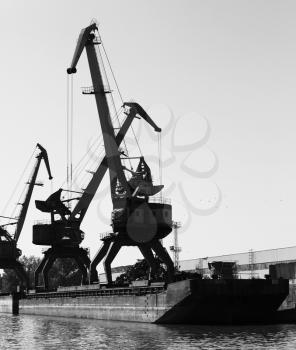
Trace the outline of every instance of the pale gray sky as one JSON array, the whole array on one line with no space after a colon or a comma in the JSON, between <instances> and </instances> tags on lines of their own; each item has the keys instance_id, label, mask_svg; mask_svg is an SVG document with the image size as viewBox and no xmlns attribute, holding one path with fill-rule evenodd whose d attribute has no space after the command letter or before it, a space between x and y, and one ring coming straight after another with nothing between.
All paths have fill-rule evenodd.
<instances>
[{"instance_id":1,"label":"pale gray sky","mask_svg":"<svg viewBox=\"0 0 296 350\"><path fill-rule=\"evenodd\" d=\"M1 195L0 208L4 207L36 142L40 143L47 148L55 178L52 188L57 190L66 175L66 69L71 61L79 31L95 18L99 21L101 34L124 99L134 99L150 112L152 118L164 129L163 144L163 156L168 162L163 171L163 184L171 189L170 194L174 207L174 219L187 223L191 214L190 224L180 235L183 259L257 249L274 248L295 245L296 171L295 159L296 139L295 99L296 47L296 3L291 1L99 1L26 1L0 2L0 39L1 45L0 68L0 83L2 134L0 141L2 168L0 186ZM87 149L89 140L100 134L93 98L80 95L80 87L91 85L86 59L82 56L75 79L74 118L74 160L78 161ZM109 203L109 193L106 199L96 198L83 224L86 236L83 246L91 247L92 257L99 247L98 233L109 229L100 214ZM20 247L25 254L41 254L41 248L31 243L31 226L35 219L45 217L36 212L33 200L20 241ZM145 128L140 134L140 142L146 155L155 155L158 146ZM221 206L211 215L203 216L189 212L214 203L220 189L222 196ZM135 249L129 248L120 253L113 265L132 263L139 255ZM192 176L198 171L210 169L214 158L213 153L217 156L219 167L211 176L203 179ZM201 147L176 147L190 144L203 137L206 119L210 127L209 141ZM37 189L33 199L42 199L50 194L51 186ZM166 126L170 118L172 112L175 129ZM165 244L170 245L174 237L168 237ZM180 186L186 198L181 197ZM4 214L9 215L13 206ZM182 164L188 156L185 168ZM43 171L41 178L47 179ZM103 213L107 219L110 213Z\"/></svg>"}]
</instances>

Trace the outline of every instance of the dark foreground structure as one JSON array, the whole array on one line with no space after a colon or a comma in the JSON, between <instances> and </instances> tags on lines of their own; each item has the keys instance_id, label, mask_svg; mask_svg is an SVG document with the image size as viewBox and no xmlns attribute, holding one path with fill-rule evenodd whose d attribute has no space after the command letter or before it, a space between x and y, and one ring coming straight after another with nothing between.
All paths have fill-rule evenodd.
<instances>
[{"instance_id":1,"label":"dark foreground structure","mask_svg":"<svg viewBox=\"0 0 296 350\"><path fill-rule=\"evenodd\" d=\"M277 310L287 296L289 291L288 281L283 279L277 280L241 280L237 279L227 280L194 279L171 283L166 286L159 284L121 288L98 288L98 286L65 287L53 292L28 294L22 297L16 294L12 296L1 296L0 301L0 311L24 314L111 320L172 324L235 324L268 323L277 322Z\"/></svg>"}]
</instances>

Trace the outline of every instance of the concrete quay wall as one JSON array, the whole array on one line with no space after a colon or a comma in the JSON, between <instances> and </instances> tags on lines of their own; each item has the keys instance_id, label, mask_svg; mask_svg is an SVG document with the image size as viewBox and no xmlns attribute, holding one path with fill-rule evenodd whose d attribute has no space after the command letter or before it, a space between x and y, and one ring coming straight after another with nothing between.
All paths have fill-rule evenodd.
<instances>
[{"instance_id":1,"label":"concrete quay wall","mask_svg":"<svg viewBox=\"0 0 296 350\"><path fill-rule=\"evenodd\" d=\"M14 294L10 294L12 295L1 295L0 298L0 313L18 314L19 305L19 301L17 296Z\"/></svg>"}]
</instances>

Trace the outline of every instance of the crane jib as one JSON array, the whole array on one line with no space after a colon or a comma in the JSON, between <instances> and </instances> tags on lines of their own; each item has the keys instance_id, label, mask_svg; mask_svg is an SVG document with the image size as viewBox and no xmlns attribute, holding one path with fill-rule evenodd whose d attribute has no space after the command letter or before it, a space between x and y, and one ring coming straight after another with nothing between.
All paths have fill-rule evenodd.
<instances>
[{"instance_id":1,"label":"crane jib","mask_svg":"<svg viewBox=\"0 0 296 350\"><path fill-rule=\"evenodd\" d=\"M22 208L20 212L19 217L17 221L14 236L14 240L17 242L20 236L25 220L29 205L33 191L35 185L37 184L36 181L41 161L44 160L45 162L48 173L49 179L52 179L51 171L50 169L47 152L44 147L43 147L39 144L37 144L37 146L41 152L37 155L37 158L31 177L28 182L28 189L23 203L22 204Z\"/></svg>"},{"instance_id":2,"label":"crane jib","mask_svg":"<svg viewBox=\"0 0 296 350\"><path fill-rule=\"evenodd\" d=\"M74 219L76 215L80 213L80 220L81 222L102 180L108 169L107 165L107 161L106 157L104 157L85 190L81 197L77 203L70 217L70 220ZM149 116L139 104L135 103L124 103L125 106L131 107L129 113L127 113L127 117L124 122L116 136L116 142L118 147L120 146L137 113L139 115L153 127L156 131L161 130L152 120Z\"/></svg>"},{"instance_id":3,"label":"crane jib","mask_svg":"<svg viewBox=\"0 0 296 350\"><path fill-rule=\"evenodd\" d=\"M67 73L70 74L76 73L76 66L78 62L84 48L86 44L89 39L89 36L91 32L98 29L96 24L93 24L81 30L76 47L71 64L70 68L67 69Z\"/></svg>"}]
</instances>

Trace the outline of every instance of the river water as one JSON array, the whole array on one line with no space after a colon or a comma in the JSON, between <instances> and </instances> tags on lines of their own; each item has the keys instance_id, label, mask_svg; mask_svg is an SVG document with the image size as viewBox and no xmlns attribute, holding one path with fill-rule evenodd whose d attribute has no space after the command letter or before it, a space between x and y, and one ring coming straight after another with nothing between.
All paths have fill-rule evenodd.
<instances>
[{"instance_id":1,"label":"river water","mask_svg":"<svg viewBox=\"0 0 296 350\"><path fill-rule=\"evenodd\" d=\"M218 349L263 349L267 350L274 349L296 349L296 325L248 326L225 327L211 326L170 326L121 322L58 318L22 315L16 316L0 314L0 350L22 349L35 350L43 350L52 349L56 350L97 349L142 349L157 350Z\"/></svg>"}]
</instances>

